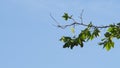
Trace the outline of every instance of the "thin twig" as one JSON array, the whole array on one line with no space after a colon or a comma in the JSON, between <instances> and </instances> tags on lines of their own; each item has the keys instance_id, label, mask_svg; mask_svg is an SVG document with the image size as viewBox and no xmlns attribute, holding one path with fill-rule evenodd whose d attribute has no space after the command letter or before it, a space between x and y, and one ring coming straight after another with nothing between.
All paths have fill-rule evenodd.
<instances>
[{"instance_id":1,"label":"thin twig","mask_svg":"<svg viewBox=\"0 0 120 68\"><path fill-rule=\"evenodd\" d=\"M83 22L83 14L84 10L83 9L80 15L80 18L82 24Z\"/></svg>"},{"instance_id":2,"label":"thin twig","mask_svg":"<svg viewBox=\"0 0 120 68\"><path fill-rule=\"evenodd\" d=\"M57 25L60 25L58 21L51 15L53 14L50 14L50 17L55 21Z\"/></svg>"}]
</instances>

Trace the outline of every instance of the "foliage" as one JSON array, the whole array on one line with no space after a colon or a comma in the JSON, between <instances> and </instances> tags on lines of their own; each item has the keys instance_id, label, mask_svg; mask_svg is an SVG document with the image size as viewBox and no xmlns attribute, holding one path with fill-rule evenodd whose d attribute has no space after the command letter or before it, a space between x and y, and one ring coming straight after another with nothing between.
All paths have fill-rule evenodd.
<instances>
[{"instance_id":1,"label":"foliage","mask_svg":"<svg viewBox=\"0 0 120 68\"><path fill-rule=\"evenodd\" d=\"M66 27L78 25L85 26L85 29L81 30L81 32L77 35L79 36L75 37L64 36L59 40L63 42L64 42L63 48L68 48L73 49L74 46L80 46L81 48L84 47L84 43L90 41L88 40L92 40L100 36L101 30L99 29L107 29L107 30L104 34L104 38L102 38L100 42L99 41L98 45L102 45L104 49L105 48L108 52L111 48L114 48L114 45L113 38L120 39L120 23L115 24L111 24L107 26L96 26L92 24L94 23L90 22L89 24L84 24L82 20L82 15L81 18L81 22L80 23L75 21L72 17L72 14L71 16L67 14L69 13L63 13L65 14L61 17L65 18L63 19L67 21L68 20L73 20L73 23L68 25L62 26L59 25L60 28L66 28ZM75 33L75 30L73 26L71 29L72 33Z\"/></svg>"},{"instance_id":2,"label":"foliage","mask_svg":"<svg viewBox=\"0 0 120 68\"><path fill-rule=\"evenodd\" d=\"M72 16L69 16L68 13L64 13L64 15L62 17L67 21L69 18L70 20Z\"/></svg>"}]
</instances>

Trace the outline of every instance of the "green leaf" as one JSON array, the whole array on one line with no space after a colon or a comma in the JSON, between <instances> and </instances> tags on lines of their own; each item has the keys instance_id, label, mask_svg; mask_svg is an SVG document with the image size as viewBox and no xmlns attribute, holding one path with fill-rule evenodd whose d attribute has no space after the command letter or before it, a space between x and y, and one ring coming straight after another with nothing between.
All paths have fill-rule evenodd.
<instances>
[{"instance_id":1,"label":"green leaf","mask_svg":"<svg viewBox=\"0 0 120 68\"><path fill-rule=\"evenodd\" d=\"M105 45L106 50L108 51L112 48L111 47L109 43L108 41Z\"/></svg>"},{"instance_id":2,"label":"green leaf","mask_svg":"<svg viewBox=\"0 0 120 68\"><path fill-rule=\"evenodd\" d=\"M100 40L102 41L107 40L105 39L107 38L103 38L103 39Z\"/></svg>"},{"instance_id":3,"label":"green leaf","mask_svg":"<svg viewBox=\"0 0 120 68\"><path fill-rule=\"evenodd\" d=\"M63 45L63 48L69 47L68 48L70 47L68 43L66 43Z\"/></svg>"},{"instance_id":4,"label":"green leaf","mask_svg":"<svg viewBox=\"0 0 120 68\"><path fill-rule=\"evenodd\" d=\"M83 40L82 39L78 39L78 43L82 48L83 46Z\"/></svg>"},{"instance_id":5,"label":"green leaf","mask_svg":"<svg viewBox=\"0 0 120 68\"><path fill-rule=\"evenodd\" d=\"M100 30L97 28L95 28L93 34L94 32L95 37L100 36Z\"/></svg>"},{"instance_id":6,"label":"green leaf","mask_svg":"<svg viewBox=\"0 0 120 68\"><path fill-rule=\"evenodd\" d=\"M104 38L102 41L104 42L100 42L99 45L104 45L103 48L104 48L108 51L112 48L110 47L114 48L114 42L113 42L111 37L107 37L109 38Z\"/></svg>"},{"instance_id":7,"label":"green leaf","mask_svg":"<svg viewBox=\"0 0 120 68\"><path fill-rule=\"evenodd\" d=\"M93 40L94 39L94 35L91 35L90 38L90 40Z\"/></svg>"},{"instance_id":8,"label":"green leaf","mask_svg":"<svg viewBox=\"0 0 120 68\"><path fill-rule=\"evenodd\" d=\"M90 24L89 23L88 28L92 27L93 26L91 21Z\"/></svg>"},{"instance_id":9,"label":"green leaf","mask_svg":"<svg viewBox=\"0 0 120 68\"><path fill-rule=\"evenodd\" d=\"M81 35L81 39L84 40L86 39L86 35L82 33Z\"/></svg>"},{"instance_id":10,"label":"green leaf","mask_svg":"<svg viewBox=\"0 0 120 68\"><path fill-rule=\"evenodd\" d=\"M114 47L114 42L111 42L111 47L115 48Z\"/></svg>"},{"instance_id":11,"label":"green leaf","mask_svg":"<svg viewBox=\"0 0 120 68\"><path fill-rule=\"evenodd\" d=\"M111 48L112 46L114 49L114 41L113 43L110 39L105 45L106 50L109 51Z\"/></svg>"},{"instance_id":12,"label":"green leaf","mask_svg":"<svg viewBox=\"0 0 120 68\"><path fill-rule=\"evenodd\" d=\"M62 17L67 21L69 18L70 20L72 16L69 16L68 13L64 13L64 15Z\"/></svg>"},{"instance_id":13,"label":"green leaf","mask_svg":"<svg viewBox=\"0 0 120 68\"><path fill-rule=\"evenodd\" d=\"M120 23L117 23L118 26L120 26Z\"/></svg>"},{"instance_id":14,"label":"green leaf","mask_svg":"<svg viewBox=\"0 0 120 68\"><path fill-rule=\"evenodd\" d=\"M104 45L104 42L99 42L98 45ZM103 48L104 48L104 47L103 46Z\"/></svg>"},{"instance_id":15,"label":"green leaf","mask_svg":"<svg viewBox=\"0 0 120 68\"><path fill-rule=\"evenodd\" d=\"M107 31L109 32L113 31L113 27L110 27L110 29L109 27Z\"/></svg>"},{"instance_id":16,"label":"green leaf","mask_svg":"<svg viewBox=\"0 0 120 68\"><path fill-rule=\"evenodd\" d=\"M60 40L60 41L65 42L69 41L70 39L71 41L71 37L67 37L63 36Z\"/></svg>"},{"instance_id":17,"label":"green leaf","mask_svg":"<svg viewBox=\"0 0 120 68\"><path fill-rule=\"evenodd\" d=\"M107 32L103 35L106 37L110 37L112 35L108 32Z\"/></svg>"}]
</instances>

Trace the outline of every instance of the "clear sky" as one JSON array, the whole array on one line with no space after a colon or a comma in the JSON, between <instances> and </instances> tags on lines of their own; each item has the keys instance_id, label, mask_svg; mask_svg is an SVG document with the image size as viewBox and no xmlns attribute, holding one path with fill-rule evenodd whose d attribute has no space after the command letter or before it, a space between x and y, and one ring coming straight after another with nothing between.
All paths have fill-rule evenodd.
<instances>
[{"instance_id":1,"label":"clear sky","mask_svg":"<svg viewBox=\"0 0 120 68\"><path fill-rule=\"evenodd\" d=\"M84 13L83 17L85 22L88 23L91 21L95 24L97 25L101 25L119 22L120 20L120 0L69 0L0 0L0 68L119 68L120 66L120 45L119 40L113 40L116 42L115 46L116 47L108 52L100 46L97 46L98 39L92 41L87 43L85 43L85 47L81 49L80 47L76 47L72 50L68 49L63 49L62 47L63 43L59 41L60 37L64 35L71 35L69 28L64 30L55 27L51 24L55 24L55 22L51 19L50 14L50 13L62 24L66 23L61 17L65 11L66 12L67 12L74 15L76 18L79 17L81 10L84 9Z\"/></svg>"}]
</instances>

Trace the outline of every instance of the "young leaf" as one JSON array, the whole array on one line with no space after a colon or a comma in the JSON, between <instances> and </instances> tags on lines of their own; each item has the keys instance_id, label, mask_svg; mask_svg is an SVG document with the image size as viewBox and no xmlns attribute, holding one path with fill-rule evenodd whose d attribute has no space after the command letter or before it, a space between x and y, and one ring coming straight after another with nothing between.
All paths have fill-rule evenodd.
<instances>
[{"instance_id":1,"label":"young leaf","mask_svg":"<svg viewBox=\"0 0 120 68\"><path fill-rule=\"evenodd\" d=\"M71 28L71 32L74 33L75 33L75 30L72 26Z\"/></svg>"},{"instance_id":2,"label":"young leaf","mask_svg":"<svg viewBox=\"0 0 120 68\"><path fill-rule=\"evenodd\" d=\"M113 31L113 27L109 27L111 28L107 28L109 29L106 31L111 32Z\"/></svg>"},{"instance_id":3,"label":"young leaf","mask_svg":"<svg viewBox=\"0 0 120 68\"><path fill-rule=\"evenodd\" d=\"M62 17L67 21L69 17L68 13L64 13L64 15Z\"/></svg>"},{"instance_id":4,"label":"young leaf","mask_svg":"<svg viewBox=\"0 0 120 68\"><path fill-rule=\"evenodd\" d=\"M112 48L111 47L109 43L108 41L105 45L106 50L108 51Z\"/></svg>"}]
</instances>

